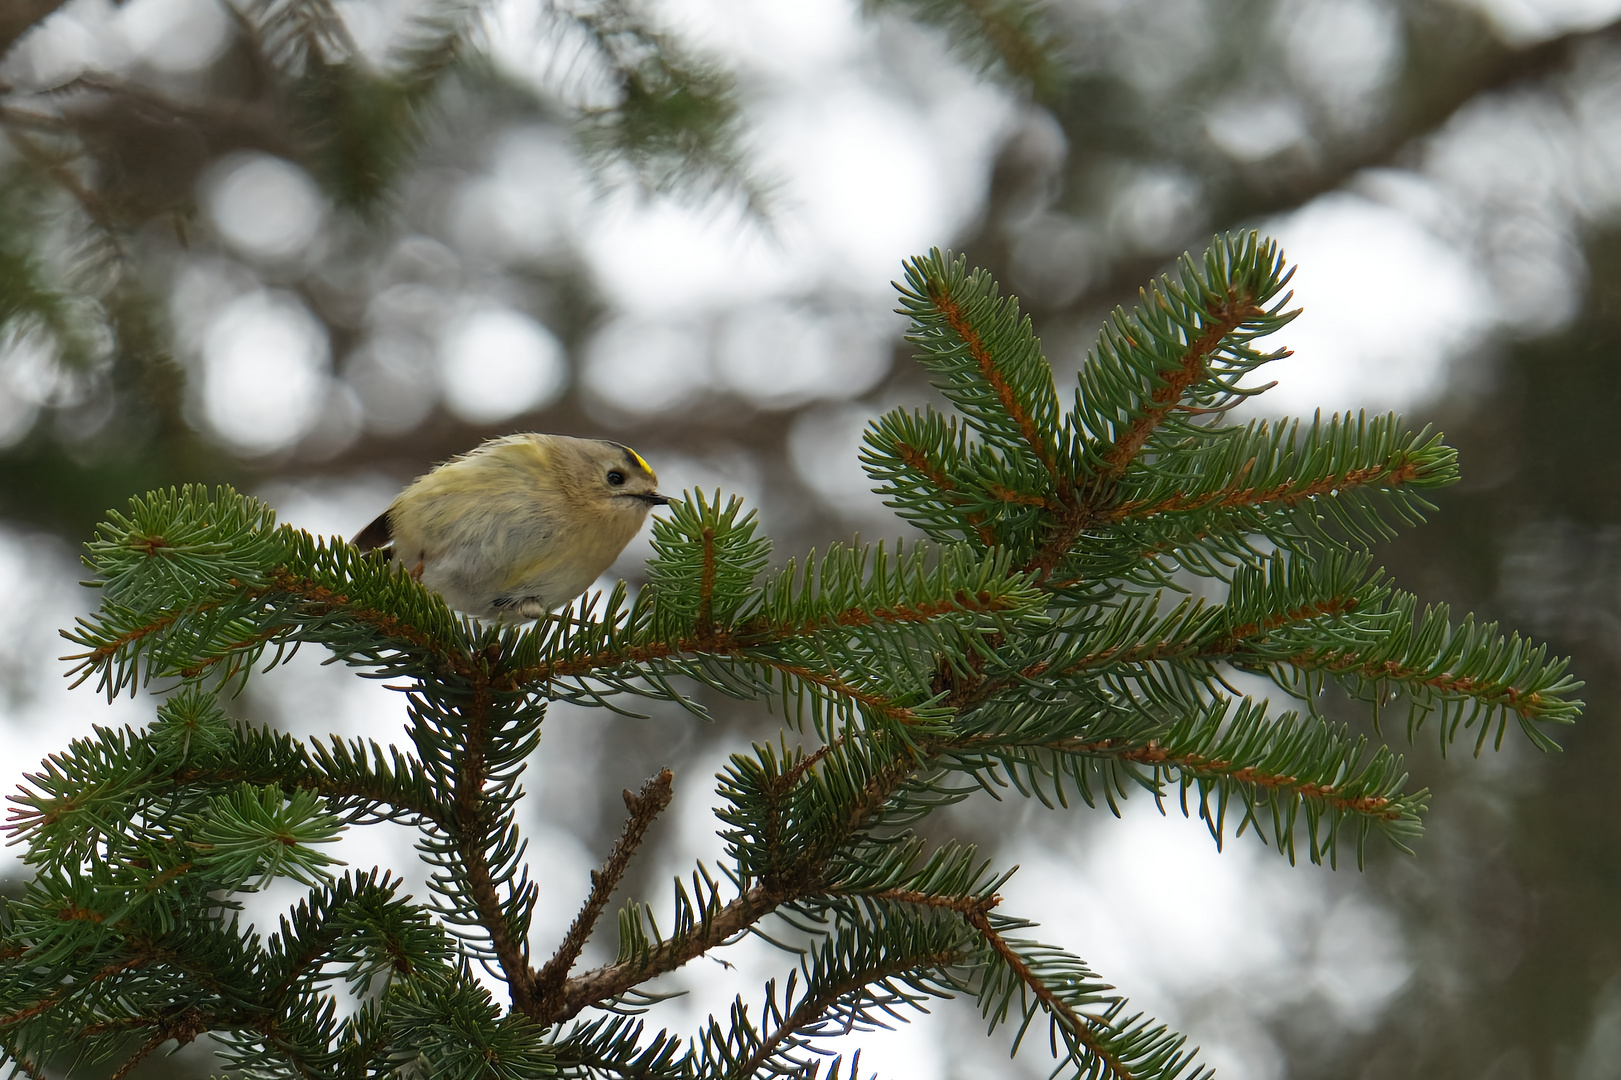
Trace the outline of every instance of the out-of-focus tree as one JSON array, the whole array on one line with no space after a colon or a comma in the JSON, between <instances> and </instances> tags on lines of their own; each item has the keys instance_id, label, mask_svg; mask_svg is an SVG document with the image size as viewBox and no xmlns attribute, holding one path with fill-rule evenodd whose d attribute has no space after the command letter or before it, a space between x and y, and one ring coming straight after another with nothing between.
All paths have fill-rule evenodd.
<instances>
[{"instance_id":1,"label":"out-of-focus tree","mask_svg":"<svg viewBox=\"0 0 1621 1080\"><path fill-rule=\"evenodd\" d=\"M638 188L741 217L778 215L769 169L751 165L758 73L682 27L687 7L343 3L170 4L190 20L116 49L95 31L158 6L17 0L0 11L0 184L0 515L80 541L101 512L137 491L186 480L299 481L375 468L403 479L495 432L527 427L612 436L694 460L749 460L785 548L823 540L865 520L816 469L816 449L850 424L826 402L855 397L857 416L931 393L912 368L835 334L807 354L815 318L850 307L836 284L803 285L768 318L741 305L697 312L698 329L670 345L623 332L571 218L580 191ZM897 94L921 95L955 61L1009 89L1001 120L966 115L944 138L1002 123L984 202L953 242L1019 292L1061 369L1064 342L1088 343L1105 310L1177 252L1213 232L1342 200L1397 209L1462 253L1484 282L1490 311L1455 358L1441 417L1474 482L1443 496L1435 530L1383 552L1403 582L1464 607L1537 622L1595 686L1591 723L1572 737L1584 751L1540 768L1545 785L1508 790L1494 777L1423 776L1477 810L1438 821L1429 843L1452 853L1441 876L1417 866L1376 864L1367 878L1405 915L1416 967L1403 997L1364 1036L1292 1022L1277 1029L1290 1075L1599 1075L1620 1018L1621 936L1607 916L1621 887L1609 874L1605 676L1617 659L1609 553L1618 514L1605 463L1618 459L1607 387L1621 268L1603 231L1621 204L1612 116L1621 116L1621 30L1598 11L1583 23L1536 22L1534 7L1422 0L1097 1L1017 5L891 2L870 5L871 53ZM615 349L674 355L717 384L699 395L615 399ZM790 393L770 367L841 350L871 359L839 388ZM1353 283L1367 317L1400 300L1369 278ZM491 370L467 360L502 348L521 361ZM529 78L505 61L523 35Z\"/></svg>"}]
</instances>

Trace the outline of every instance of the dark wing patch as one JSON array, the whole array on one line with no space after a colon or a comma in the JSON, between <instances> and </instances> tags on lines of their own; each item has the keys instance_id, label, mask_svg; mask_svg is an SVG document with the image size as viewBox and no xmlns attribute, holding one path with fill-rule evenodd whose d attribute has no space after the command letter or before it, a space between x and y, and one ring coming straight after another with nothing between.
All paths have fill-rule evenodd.
<instances>
[{"instance_id":1,"label":"dark wing patch","mask_svg":"<svg viewBox=\"0 0 1621 1080\"><path fill-rule=\"evenodd\" d=\"M385 511L351 540L353 545L363 551L369 551L386 546L392 542L392 531L388 512Z\"/></svg>"}]
</instances>

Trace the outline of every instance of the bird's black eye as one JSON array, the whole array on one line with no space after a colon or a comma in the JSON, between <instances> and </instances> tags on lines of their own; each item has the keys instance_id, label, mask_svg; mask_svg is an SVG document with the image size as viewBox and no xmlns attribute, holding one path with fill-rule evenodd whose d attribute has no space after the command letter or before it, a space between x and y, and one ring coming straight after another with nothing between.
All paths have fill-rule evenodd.
<instances>
[{"instance_id":1,"label":"bird's black eye","mask_svg":"<svg viewBox=\"0 0 1621 1080\"><path fill-rule=\"evenodd\" d=\"M607 481L612 486L622 486L626 481L626 477L624 473L618 470L610 470L607 474Z\"/></svg>"}]
</instances>

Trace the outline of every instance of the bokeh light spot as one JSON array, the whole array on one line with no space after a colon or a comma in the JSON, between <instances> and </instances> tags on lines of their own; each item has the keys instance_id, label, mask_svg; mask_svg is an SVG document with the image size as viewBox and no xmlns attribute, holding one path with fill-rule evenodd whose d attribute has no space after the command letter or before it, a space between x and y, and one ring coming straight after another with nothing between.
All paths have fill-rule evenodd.
<instances>
[{"instance_id":1,"label":"bokeh light spot","mask_svg":"<svg viewBox=\"0 0 1621 1080\"><path fill-rule=\"evenodd\" d=\"M137 57L156 68L173 72L186 72L206 67L220 55L228 41L229 22L219 0L131 0L121 9L121 23L124 35Z\"/></svg>"},{"instance_id":2,"label":"bokeh light spot","mask_svg":"<svg viewBox=\"0 0 1621 1080\"><path fill-rule=\"evenodd\" d=\"M768 304L744 308L727 320L720 333L716 351L717 374L731 388L763 407L785 407L822 397L854 397L873 387L889 370L888 341L841 327L835 317L783 305Z\"/></svg>"},{"instance_id":3,"label":"bokeh light spot","mask_svg":"<svg viewBox=\"0 0 1621 1080\"><path fill-rule=\"evenodd\" d=\"M772 117L765 137L779 140L770 153L781 169L796 178L793 195L799 199L803 222L853 278L886 281L898 261L927 247L950 217L951 198L939 173L939 159L922 127L926 117L862 88L852 87L822 100L804 100Z\"/></svg>"},{"instance_id":4,"label":"bokeh light spot","mask_svg":"<svg viewBox=\"0 0 1621 1080\"><path fill-rule=\"evenodd\" d=\"M862 436L868 425L878 417L877 410L861 405L852 404L811 410L798 416L790 431L788 445L790 459L797 473L829 507L847 518L867 518L892 523L896 521L893 512L883 506L880 497L873 492L874 482L866 473L859 459Z\"/></svg>"},{"instance_id":5,"label":"bokeh light spot","mask_svg":"<svg viewBox=\"0 0 1621 1080\"><path fill-rule=\"evenodd\" d=\"M588 348L584 378L587 389L598 399L620 410L645 414L672 408L694 399L707 385L711 377L707 339L700 329L685 323L656 322L621 318L601 329Z\"/></svg>"},{"instance_id":6,"label":"bokeh light spot","mask_svg":"<svg viewBox=\"0 0 1621 1080\"><path fill-rule=\"evenodd\" d=\"M1290 284L1302 314L1275 337L1262 343L1262 348L1290 347L1296 354L1264 367L1255 382L1277 379L1280 385L1253 401L1264 412L1310 415L1314 410L1402 409L1438 391L1449 359L1488 329L1494 318L1485 282L1462 254L1401 213L1353 195L1336 194L1317 199L1293 215L1263 225L1262 232L1277 238L1287 260L1302 267Z\"/></svg>"},{"instance_id":7,"label":"bokeh light spot","mask_svg":"<svg viewBox=\"0 0 1621 1080\"><path fill-rule=\"evenodd\" d=\"M227 241L243 253L267 259L284 259L303 252L316 237L326 212L323 196L305 171L282 159L258 153L229 156L216 168L214 177L205 185L206 201L210 216Z\"/></svg>"},{"instance_id":8,"label":"bokeh light spot","mask_svg":"<svg viewBox=\"0 0 1621 1080\"><path fill-rule=\"evenodd\" d=\"M366 342L344 364L343 379L353 387L360 400L366 428L383 434L400 434L413 428L425 418L439 398L439 383L431 350L415 335L395 332L381 334Z\"/></svg>"},{"instance_id":9,"label":"bokeh light spot","mask_svg":"<svg viewBox=\"0 0 1621 1080\"><path fill-rule=\"evenodd\" d=\"M238 298L222 311L204 336L203 408L210 424L218 433L248 454L263 454L280 448L300 436L318 416L328 391L329 344L324 327L296 298L286 294L258 291Z\"/></svg>"},{"instance_id":10,"label":"bokeh light spot","mask_svg":"<svg viewBox=\"0 0 1621 1080\"><path fill-rule=\"evenodd\" d=\"M568 373L561 344L548 329L529 316L506 308L478 308L452 318L441 335L441 375L446 405L459 417L473 423L490 423L555 402L566 387Z\"/></svg>"},{"instance_id":11,"label":"bokeh light spot","mask_svg":"<svg viewBox=\"0 0 1621 1080\"><path fill-rule=\"evenodd\" d=\"M1296 99L1283 96L1261 97L1238 95L1219 102L1206 113L1205 127L1213 142L1232 157L1247 162L1263 160L1304 141L1308 135L1305 111Z\"/></svg>"},{"instance_id":12,"label":"bokeh light spot","mask_svg":"<svg viewBox=\"0 0 1621 1080\"><path fill-rule=\"evenodd\" d=\"M1315 91L1321 103L1344 123L1359 123L1372 95L1384 86L1397 67L1404 46L1399 16L1390 5L1373 0L1297 0L1279 6L1279 33L1288 55L1288 64L1298 83Z\"/></svg>"},{"instance_id":13,"label":"bokeh light spot","mask_svg":"<svg viewBox=\"0 0 1621 1080\"><path fill-rule=\"evenodd\" d=\"M457 189L450 215L452 229L463 244L507 261L543 258L565 250L564 246L586 202L586 177L568 144L564 131L536 126L503 135L494 152L489 175L469 179Z\"/></svg>"}]
</instances>

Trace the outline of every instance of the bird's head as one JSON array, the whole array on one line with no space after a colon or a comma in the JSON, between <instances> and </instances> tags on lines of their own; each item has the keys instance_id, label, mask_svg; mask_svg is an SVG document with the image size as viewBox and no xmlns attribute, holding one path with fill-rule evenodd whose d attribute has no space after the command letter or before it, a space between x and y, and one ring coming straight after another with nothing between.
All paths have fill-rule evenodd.
<instances>
[{"instance_id":1,"label":"bird's head","mask_svg":"<svg viewBox=\"0 0 1621 1080\"><path fill-rule=\"evenodd\" d=\"M605 440L580 440L581 472L575 478L586 498L594 502L605 502L612 507L645 511L654 506L667 505L671 500L657 491L657 477L645 460L633 450L621 444Z\"/></svg>"}]
</instances>

